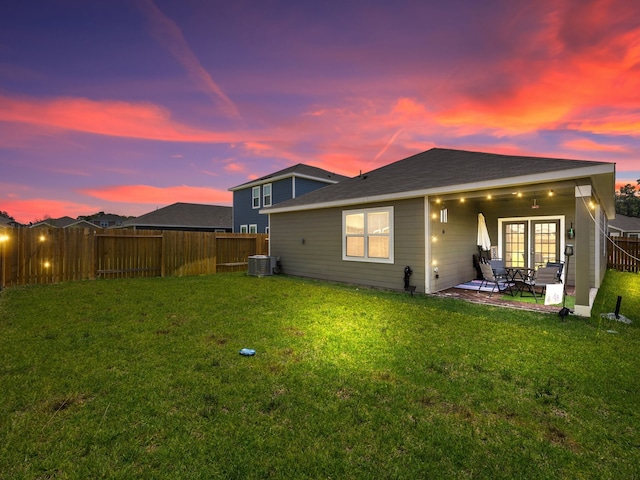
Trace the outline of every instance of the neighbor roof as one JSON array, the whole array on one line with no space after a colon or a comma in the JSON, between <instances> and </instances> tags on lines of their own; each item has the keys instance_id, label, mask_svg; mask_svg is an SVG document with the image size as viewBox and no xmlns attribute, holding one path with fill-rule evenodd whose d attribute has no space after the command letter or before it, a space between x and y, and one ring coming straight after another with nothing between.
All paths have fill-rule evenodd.
<instances>
[{"instance_id":1,"label":"neighbor roof","mask_svg":"<svg viewBox=\"0 0 640 480\"><path fill-rule=\"evenodd\" d=\"M234 187L229 188L230 191L240 190L264 183L268 181L274 181L290 177L301 177L324 182L328 184L336 183L344 180L350 178L342 175L336 174L320 168L304 164L298 164L278 171Z\"/></svg>"},{"instance_id":2,"label":"neighbor roof","mask_svg":"<svg viewBox=\"0 0 640 480\"><path fill-rule=\"evenodd\" d=\"M38 227L70 228L77 228L75 227L84 228L94 228L97 226L89 221L83 220L74 219L68 216L64 216L59 218L49 218L31 225L31 228Z\"/></svg>"},{"instance_id":3,"label":"neighbor roof","mask_svg":"<svg viewBox=\"0 0 640 480\"><path fill-rule=\"evenodd\" d=\"M0 215L0 227L12 227L15 223L15 221L2 215Z\"/></svg>"},{"instance_id":4,"label":"neighbor roof","mask_svg":"<svg viewBox=\"0 0 640 480\"><path fill-rule=\"evenodd\" d=\"M122 223L121 228L132 227L146 227L197 228L232 228L232 207L222 206L185 203L180 202L156 210L133 219L128 220Z\"/></svg>"},{"instance_id":5,"label":"neighbor roof","mask_svg":"<svg viewBox=\"0 0 640 480\"><path fill-rule=\"evenodd\" d=\"M613 228L622 232L640 232L640 218L635 217L631 217L619 214L616 214L615 219L609 220L608 224L609 228Z\"/></svg>"},{"instance_id":6,"label":"neighbor roof","mask_svg":"<svg viewBox=\"0 0 640 480\"><path fill-rule=\"evenodd\" d=\"M596 175L608 174L606 187L613 190L615 175L615 163L523 156L516 156L436 148L390 164L369 172L264 209L265 213L310 209L386 200L417 197L432 194L440 194L460 191L481 190L486 188L540 183L548 181L571 179Z\"/></svg>"}]
</instances>

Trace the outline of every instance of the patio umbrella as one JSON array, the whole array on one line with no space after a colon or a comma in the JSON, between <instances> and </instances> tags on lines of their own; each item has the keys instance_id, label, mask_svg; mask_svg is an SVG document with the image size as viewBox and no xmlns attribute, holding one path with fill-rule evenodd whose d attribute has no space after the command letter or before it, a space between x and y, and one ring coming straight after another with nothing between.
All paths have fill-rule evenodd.
<instances>
[{"instance_id":1,"label":"patio umbrella","mask_svg":"<svg viewBox=\"0 0 640 480\"><path fill-rule=\"evenodd\" d=\"M487 228L484 216L481 212L478 215L478 226L477 245L481 247L484 252L490 250L491 242Z\"/></svg>"}]
</instances>

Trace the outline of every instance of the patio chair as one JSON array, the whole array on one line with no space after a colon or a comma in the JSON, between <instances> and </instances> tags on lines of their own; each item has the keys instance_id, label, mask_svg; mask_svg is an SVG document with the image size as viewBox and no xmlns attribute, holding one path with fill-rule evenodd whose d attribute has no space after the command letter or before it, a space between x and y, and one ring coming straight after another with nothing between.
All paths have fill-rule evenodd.
<instances>
[{"instance_id":1,"label":"patio chair","mask_svg":"<svg viewBox=\"0 0 640 480\"><path fill-rule=\"evenodd\" d=\"M493 260L489 260L489 265L490 264L494 274L501 276L505 276L507 272L506 267L505 269L504 261L501 259L491 259Z\"/></svg>"},{"instance_id":2,"label":"patio chair","mask_svg":"<svg viewBox=\"0 0 640 480\"><path fill-rule=\"evenodd\" d=\"M552 284L559 283L558 276L558 267L541 267L534 271L532 275L525 277L522 282L522 286L520 292L523 297L525 289L530 293L531 293L537 304L537 299L536 288L541 288L540 296L544 295L547 284Z\"/></svg>"},{"instance_id":3,"label":"patio chair","mask_svg":"<svg viewBox=\"0 0 640 480\"><path fill-rule=\"evenodd\" d=\"M550 262L550 261L545 265L548 267L554 267L558 269L558 271L557 275L558 281L562 283L562 275L564 264L565 263L560 261L554 262Z\"/></svg>"},{"instance_id":4,"label":"patio chair","mask_svg":"<svg viewBox=\"0 0 640 480\"><path fill-rule=\"evenodd\" d=\"M479 263L483 278L478 290L478 294L484 286L491 285L492 289L489 296L491 296L497 288L499 293L509 292L509 294L513 296L513 292L512 288L513 284L506 275L500 275L496 274L488 263Z\"/></svg>"}]
</instances>

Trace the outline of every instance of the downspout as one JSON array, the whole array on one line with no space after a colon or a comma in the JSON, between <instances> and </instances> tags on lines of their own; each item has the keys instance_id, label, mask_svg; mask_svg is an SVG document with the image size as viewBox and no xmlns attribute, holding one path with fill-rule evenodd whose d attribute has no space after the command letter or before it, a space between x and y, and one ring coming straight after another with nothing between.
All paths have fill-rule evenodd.
<instances>
[{"instance_id":1,"label":"downspout","mask_svg":"<svg viewBox=\"0 0 640 480\"><path fill-rule=\"evenodd\" d=\"M268 224L269 234L267 238L268 240L268 256L271 256L271 246L272 242L270 241L271 239L271 228L270 224L271 214L269 213L267 214L268 218Z\"/></svg>"}]
</instances>

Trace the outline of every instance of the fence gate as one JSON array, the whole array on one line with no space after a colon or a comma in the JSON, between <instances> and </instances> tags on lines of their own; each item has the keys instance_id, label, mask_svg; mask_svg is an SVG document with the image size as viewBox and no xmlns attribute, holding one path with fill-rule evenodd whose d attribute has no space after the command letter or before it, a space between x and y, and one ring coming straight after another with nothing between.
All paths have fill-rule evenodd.
<instances>
[{"instance_id":1,"label":"fence gate","mask_svg":"<svg viewBox=\"0 0 640 480\"><path fill-rule=\"evenodd\" d=\"M267 249L260 245L255 235L244 237L237 235L219 235L216 240L216 252L217 258L223 260L217 266L217 272L227 272L248 270L248 257L252 255L266 253Z\"/></svg>"},{"instance_id":2,"label":"fence gate","mask_svg":"<svg viewBox=\"0 0 640 480\"><path fill-rule=\"evenodd\" d=\"M153 277L162 275L162 235L121 235L99 234L96 237L96 273L98 277L109 278Z\"/></svg>"}]
</instances>

